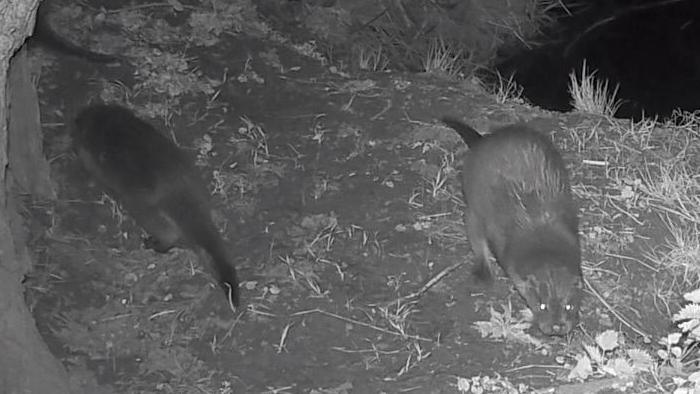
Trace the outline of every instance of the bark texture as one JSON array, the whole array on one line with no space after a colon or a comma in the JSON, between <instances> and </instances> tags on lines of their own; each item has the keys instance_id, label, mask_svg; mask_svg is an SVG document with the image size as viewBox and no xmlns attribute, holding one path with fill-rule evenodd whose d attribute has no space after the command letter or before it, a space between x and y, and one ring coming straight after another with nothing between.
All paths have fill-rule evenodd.
<instances>
[{"instance_id":1,"label":"bark texture","mask_svg":"<svg viewBox=\"0 0 700 394\"><path fill-rule=\"evenodd\" d=\"M0 9L0 213L0 393L70 393L67 375L61 364L53 357L37 331L34 320L25 303L22 282L25 273L32 267L21 236L21 226L16 226L18 217L10 201L11 182L8 172L10 166L19 175L25 191L32 192L44 197L53 193L48 186L48 171L41 153L38 105L34 88L27 74L26 60L21 53L15 60L16 53L33 28L37 0L4 0ZM16 146L19 151L9 154L9 146Z\"/></svg>"}]
</instances>

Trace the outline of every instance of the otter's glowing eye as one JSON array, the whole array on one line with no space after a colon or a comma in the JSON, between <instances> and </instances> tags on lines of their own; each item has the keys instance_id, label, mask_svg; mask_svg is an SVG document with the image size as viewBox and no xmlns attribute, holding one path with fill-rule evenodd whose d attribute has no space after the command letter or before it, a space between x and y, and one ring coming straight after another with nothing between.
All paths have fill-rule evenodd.
<instances>
[{"instance_id":1,"label":"otter's glowing eye","mask_svg":"<svg viewBox=\"0 0 700 394\"><path fill-rule=\"evenodd\" d=\"M540 311L544 311L547 310L547 305L545 303L541 303L539 306Z\"/></svg>"}]
</instances>

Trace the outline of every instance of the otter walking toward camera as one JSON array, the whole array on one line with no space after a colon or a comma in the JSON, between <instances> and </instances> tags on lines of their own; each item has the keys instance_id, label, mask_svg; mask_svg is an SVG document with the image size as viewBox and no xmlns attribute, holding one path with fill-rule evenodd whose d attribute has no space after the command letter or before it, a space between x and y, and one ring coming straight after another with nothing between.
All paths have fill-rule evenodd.
<instances>
[{"instance_id":1,"label":"otter walking toward camera","mask_svg":"<svg viewBox=\"0 0 700 394\"><path fill-rule=\"evenodd\" d=\"M75 148L84 166L107 191L126 208L127 213L150 234L144 245L159 252L165 252L175 246L199 247L210 255L216 278L228 293L229 289L234 306L239 304L239 293L237 275L223 241L211 218L209 195L195 168L186 154L171 141L146 122L138 118L128 109L113 105L95 105L82 110L77 117L73 136Z\"/></svg>"},{"instance_id":2,"label":"otter walking toward camera","mask_svg":"<svg viewBox=\"0 0 700 394\"><path fill-rule=\"evenodd\" d=\"M492 280L492 255L511 279L533 313L536 325L545 335L561 335L569 333L577 324L582 293L582 278L577 211L572 199L567 170L559 152L546 137L522 125L514 125L495 130L492 134L483 136L467 125L450 118L444 118L443 122L457 132L471 149L464 161L462 177L463 189L466 206L467 232L475 258L475 273L480 279Z\"/></svg>"}]
</instances>

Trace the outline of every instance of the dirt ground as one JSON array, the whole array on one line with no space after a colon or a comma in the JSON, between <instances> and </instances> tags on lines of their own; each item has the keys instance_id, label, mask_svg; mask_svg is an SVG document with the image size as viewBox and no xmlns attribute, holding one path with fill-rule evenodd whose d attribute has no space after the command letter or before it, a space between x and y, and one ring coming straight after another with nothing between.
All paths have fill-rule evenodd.
<instances>
[{"instance_id":1,"label":"dirt ground","mask_svg":"<svg viewBox=\"0 0 700 394\"><path fill-rule=\"evenodd\" d=\"M521 120L553 136L572 169L575 194L581 207L585 262L584 274L614 308L647 334L663 332L670 327L665 308L656 304L651 270L638 262L643 246L665 236L650 219L624 216L592 189L615 195L605 169L584 164L584 159L594 159L599 150L581 151L577 131L606 127L601 119L542 112L518 103L500 104L472 82L452 82L425 75L386 73L348 75L304 53L288 41L244 34L222 35L208 47L188 46L183 31L168 38L170 47L184 53L185 65L148 53L117 66L102 66L41 52L36 56L42 65L39 83L47 155L60 199L54 203L32 203L36 271L28 281L28 298L43 336L80 386L91 393L440 393L463 392L467 381L489 392L526 392L563 385L582 343L609 327L630 333L590 291L583 306L581 328L567 338L547 338L534 333L530 343L483 337L474 323L499 320L504 328L512 328L524 304L504 276L492 287L479 286L470 276L471 257L462 222L462 204L457 175L460 157L467 151L456 135L436 121L444 114L459 116L481 130ZM140 229L89 178L72 155L68 133L72 115L95 98L121 100L173 138L196 159L215 199L215 219L224 234L242 278L243 307L232 311L193 252L179 250L162 256L142 247ZM156 46L129 36L129 50ZM452 269L425 292L419 289L446 269ZM168 21L176 32L187 24L176 17ZM174 84L182 74L196 82ZM160 90L153 80L169 82ZM153 25L162 16L150 13Z\"/></svg>"}]
</instances>

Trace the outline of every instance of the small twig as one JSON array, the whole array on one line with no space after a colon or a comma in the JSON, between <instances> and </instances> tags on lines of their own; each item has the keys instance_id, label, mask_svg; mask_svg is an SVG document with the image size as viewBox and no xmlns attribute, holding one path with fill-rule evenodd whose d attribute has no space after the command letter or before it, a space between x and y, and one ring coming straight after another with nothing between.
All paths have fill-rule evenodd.
<instances>
[{"instance_id":1,"label":"small twig","mask_svg":"<svg viewBox=\"0 0 700 394\"><path fill-rule=\"evenodd\" d=\"M349 111L352 105L357 94L353 93L350 98L350 99L346 104L342 106L341 110L344 111Z\"/></svg>"},{"instance_id":2,"label":"small twig","mask_svg":"<svg viewBox=\"0 0 700 394\"><path fill-rule=\"evenodd\" d=\"M335 346L330 349L337 351L344 353L354 354L373 353L377 353L383 355L393 355L401 353L402 350L381 351L375 348L373 349L348 349Z\"/></svg>"},{"instance_id":3,"label":"small twig","mask_svg":"<svg viewBox=\"0 0 700 394\"><path fill-rule=\"evenodd\" d=\"M505 373L509 373L518 372L526 369L537 368L553 369L556 368L563 369L567 369L567 367L559 365L553 364L531 364L529 365L525 365L512 368L502 371Z\"/></svg>"},{"instance_id":4,"label":"small twig","mask_svg":"<svg viewBox=\"0 0 700 394\"><path fill-rule=\"evenodd\" d=\"M295 385L291 385L289 386L281 387L277 388L267 387L268 391L263 392L262 394L276 394L285 393L292 389L296 387Z\"/></svg>"},{"instance_id":5,"label":"small twig","mask_svg":"<svg viewBox=\"0 0 700 394\"><path fill-rule=\"evenodd\" d=\"M292 325L291 323L288 323L284 328L278 345L276 346L277 348L277 354L279 354L284 350L286 350L286 345L285 345L287 337L288 337L289 331Z\"/></svg>"},{"instance_id":6,"label":"small twig","mask_svg":"<svg viewBox=\"0 0 700 394\"><path fill-rule=\"evenodd\" d=\"M667 213L671 213L676 215L681 218L696 224L700 224L700 220L696 218L692 217L686 213L680 211L654 202L649 202L649 206L656 208Z\"/></svg>"},{"instance_id":7,"label":"small twig","mask_svg":"<svg viewBox=\"0 0 700 394\"><path fill-rule=\"evenodd\" d=\"M256 309L256 306L253 304L249 304L246 308L247 311L254 314L267 317L269 318L278 316L276 314L268 312L266 312Z\"/></svg>"},{"instance_id":8,"label":"small twig","mask_svg":"<svg viewBox=\"0 0 700 394\"><path fill-rule=\"evenodd\" d=\"M590 283L584 276L583 280L587 288L622 324L626 326L639 335L649 339L650 335L638 328L629 323L624 316L612 307L600 294Z\"/></svg>"},{"instance_id":9,"label":"small twig","mask_svg":"<svg viewBox=\"0 0 700 394\"><path fill-rule=\"evenodd\" d=\"M324 315L343 321L353 324L368 328L388 334L405 338L423 341L428 342L433 342L433 340L428 338L423 337L418 335L409 335L403 334L370 324L343 316L330 312L325 311L318 308L294 313L290 316L294 317L317 313Z\"/></svg>"},{"instance_id":10,"label":"small twig","mask_svg":"<svg viewBox=\"0 0 700 394\"><path fill-rule=\"evenodd\" d=\"M156 313L150 316L149 315L149 320L152 320L159 317L169 314L175 313L178 311L174 310L165 310ZM127 316L129 316L128 314Z\"/></svg>"},{"instance_id":11,"label":"small twig","mask_svg":"<svg viewBox=\"0 0 700 394\"><path fill-rule=\"evenodd\" d=\"M386 106L379 112L371 117L370 120L374 121L375 120L388 111L392 106L392 100L388 98Z\"/></svg>"},{"instance_id":12,"label":"small twig","mask_svg":"<svg viewBox=\"0 0 700 394\"><path fill-rule=\"evenodd\" d=\"M642 226L645 224L638 219L631 213L627 211L626 211L613 202L613 198L608 198L607 202L620 212L635 222L637 225Z\"/></svg>"},{"instance_id":13,"label":"small twig","mask_svg":"<svg viewBox=\"0 0 700 394\"><path fill-rule=\"evenodd\" d=\"M234 329L238 324L245 313L247 309L245 309L240 313L238 315L229 328L221 341L222 343L228 338L231 336Z\"/></svg>"},{"instance_id":14,"label":"small twig","mask_svg":"<svg viewBox=\"0 0 700 394\"><path fill-rule=\"evenodd\" d=\"M174 8L172 4L167 2L162 3L153 3L143 4L127 7L112 10L108 10L104 13L109 14L114 14L122 12L132 11L151 8L159 8L163 7ZM192 6L186 5L182 5L182 9L197 10L202 9Z\"/></svg>"},{"instance_id":15,"label":"small twig","mask_svg":"<svg viewBox=\"0 0 700 394\"><path fill-rule=\"evenodd\" d=\"M237 309L233 302L233 290L232 286L228 283L224 283L224 284L226 288L226 296L230 310L235 314Z\"/></svg>"},{"instance_id":16,"label":"small twig","mask_svg":"<svg viewBox=\"0 0 700 394\"><path fill-rule=\"evenodd\" d=\"M100 323L103 323L133 316L135 315L132 313L125 313L127 314L123 314L106 318L102 319L99 320ZM175 312L174 310L170 310L168 311L163 311L149 317L149 319L152 319L158 315L164 314L167 313L171 313Z\"/></svg>"},{"instance_id":17,"label":"small twig","mask_svg":"<svg viewBox=\"0 0 700 394\"><path fill-rule=\"evenodd\" d=\"M441 271L422 286L419 290L409 294L405 295L394 300L385 304L393 304L399 302L416 299L419 298L432 287L436 284L446 276L456 269L462 266L466 262L462 261L449 266Z\"/></svg>"},{"instance_id":18,"label":"small twig","mask_svg":"<svg viewBox=\"0 0 700 394\"><path fill-rule=\"evenodd\" d=\"M444 212L442 213L419 215L418 218L420 220L430 220L444 217L449 216L453 214L452 212Z\"/></svg>"},{"instance_id":19,"label":"small twig","mask_svg":"<svg viewBox=\"0 0 700 394\"><path fill-rule=\"evenodd\" d=\"M637 258L632 257L608 252L607 253L606 251L605 256L616 258L622 260L627 260L635 262L639 264L656 273L658 273L659 269L652 266Z\"/></svg>"},{"instance_id":20,"label":"small twig","mask_svg":"<svg viewBox=\"0 0 700 394\"><path fill-rule=\"evenodd\" d=\"M583 161L582 159L582 164L592 165L597 166L608 166L610 162L606 161L596 160L592 160L584 159Z\"/></svg>"}]
</instances>

